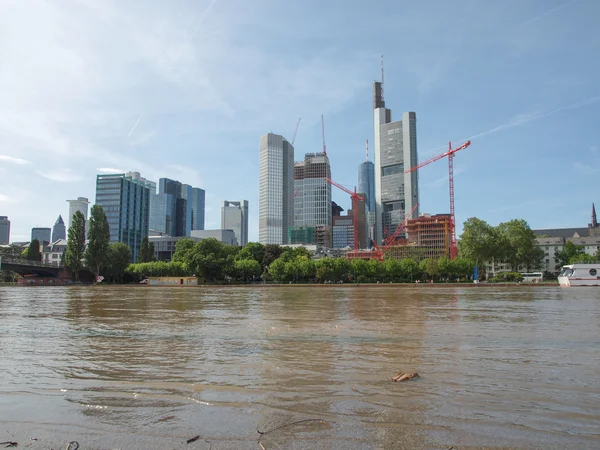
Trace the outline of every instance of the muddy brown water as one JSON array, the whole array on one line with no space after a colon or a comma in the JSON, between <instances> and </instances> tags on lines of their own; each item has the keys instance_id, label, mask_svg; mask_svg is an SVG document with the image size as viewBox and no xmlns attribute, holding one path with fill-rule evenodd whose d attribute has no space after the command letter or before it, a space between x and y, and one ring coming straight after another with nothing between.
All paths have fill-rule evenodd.
<instances>
[{"instance_id":1,"label":"muddy brown water","mask_svg":"<svg viewBox=\"0 0 600 450\"><path fill-rule=\"evenodd\" d=\"M0 441L17 441L20 447L64 449L69 441L77 441L83 449L195 448L200 449L343 449L600 448L600 288L567 289L518 287L477 289L412 287L348 287L320 288L160 288L142 287L0 288ZM390 379L400 371L420 373L419 379L394 384ZM185 440L200 435L188 445Z\"/></svg>"}]
</instances>

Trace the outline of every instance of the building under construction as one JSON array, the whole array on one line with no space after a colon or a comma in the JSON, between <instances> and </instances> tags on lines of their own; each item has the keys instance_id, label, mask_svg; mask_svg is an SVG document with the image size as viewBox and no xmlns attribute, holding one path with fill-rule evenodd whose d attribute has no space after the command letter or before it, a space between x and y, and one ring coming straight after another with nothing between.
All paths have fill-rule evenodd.
<instances>
[{"instance_id":1,"label":"building under construction","mask_svg":"<svg viewBox=\"0 0 600 450\"><path fill-rule=\"evenodd\" d=\"M451 218L450 214L439 214L435 215L423 214L415 219L408 219L406 227L406 233L407 237L405 242L398 245L390 246L385 253L385 256L399 259L409 257L419 261L428 258L439 258L443 256L450 257L451 231Z\"/></svg>"},{"instance_id":2,"label":"building under construction","mask_svg":"<svg viewBox=\"0 0 600 450\"><path fill-rule=\"evenodd\" d=\"M294 229L309 227L315 227L315 236L313 242L326 248L331 248L332 242L332 210L331 187L327 180L331 175L331 169L329 159L325 152L306 153L304 161L294 163ZM291 232L300 238L302 233Z\"/></svg>"}]
</instances>

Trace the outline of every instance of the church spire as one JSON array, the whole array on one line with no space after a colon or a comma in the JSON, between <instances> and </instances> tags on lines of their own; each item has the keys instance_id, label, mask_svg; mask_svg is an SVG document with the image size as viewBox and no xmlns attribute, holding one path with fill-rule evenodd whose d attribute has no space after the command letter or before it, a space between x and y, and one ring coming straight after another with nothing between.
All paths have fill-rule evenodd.
<instances>
[{"instance_id":1,"label":"church spire","mask_svg":"<svg viewBox=\"0 0 600 450\"><path fill-rule=\"evenodd\" d=\"M592 220L591 224L593 228L598 228L597 219L594 202L592 205Z\"/></svg>"}]
</instances>

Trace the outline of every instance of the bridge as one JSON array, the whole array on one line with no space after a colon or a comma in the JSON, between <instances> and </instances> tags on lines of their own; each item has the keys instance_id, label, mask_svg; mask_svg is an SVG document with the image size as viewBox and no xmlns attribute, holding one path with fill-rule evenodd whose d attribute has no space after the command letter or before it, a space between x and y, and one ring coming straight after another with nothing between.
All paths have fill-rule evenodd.
<instances>
[{"instance_id":1,"label":"bridge","mask_svg":"<svg viewBox=\"0 0 600 450\"><path fill-rule=\"evenodd\" d=\"M43 263L39 261L33 261L24 259L0 256L0 270L9 270L17 273L22 276L29 275L36 275L40 277L58 277L60 273L65 271L66 268L61 266L57 266L47 263Z\"/></svg>"}]
</instances>

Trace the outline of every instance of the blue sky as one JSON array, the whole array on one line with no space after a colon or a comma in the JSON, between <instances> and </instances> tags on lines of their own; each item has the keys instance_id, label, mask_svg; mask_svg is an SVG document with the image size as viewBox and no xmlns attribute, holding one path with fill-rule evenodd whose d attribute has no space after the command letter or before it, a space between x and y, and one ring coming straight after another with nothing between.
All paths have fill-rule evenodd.
<instances>
[{"instance_id":1,"label":"blue sky","mask_svg":"<svg viewBox=\"0 0 600 450\"><path fill-rule=\"evenodd\" d=\"M380 78L380 56L385 54L385 100L397 120L403 111L417 112L419 159L425 159L443 151L450 139L458 145L470 137L473 145L455 156L457 223L475 215L494 224L514 218L525 218L533 228L584 226L590 221L591 201L600 202L597 192L600 163L600 57L600 2L593 0L476 0L380 1L174 0L170 2L139 0L65 0L53 2L30 0L0 1L0 214L11 218L13 240L29 240L31 226L52 226L58 214L68 214L67 199L95 195L95 175L101 172L138 170L147 178L169 177L204 188L207 193L206 228L219 228L222 200L250 200L250 240L258 240L258 137L269 131L291 138L298 117L302 118L296 141L296 160L322 148L320 116L325 115L326 140L334 180L351 187L357 183L357 167L364 159L364 139L372 140L372 81ZM420 170L421 212L448 212L447 164L444 159ZM340 190L333 199L347 208L351 202Z\"/></svg>"}]
</instances>

